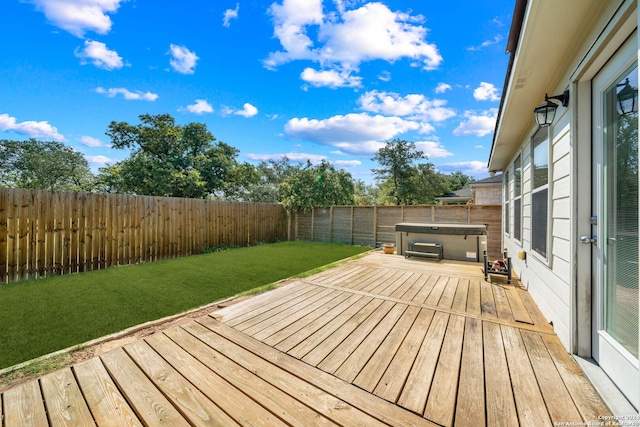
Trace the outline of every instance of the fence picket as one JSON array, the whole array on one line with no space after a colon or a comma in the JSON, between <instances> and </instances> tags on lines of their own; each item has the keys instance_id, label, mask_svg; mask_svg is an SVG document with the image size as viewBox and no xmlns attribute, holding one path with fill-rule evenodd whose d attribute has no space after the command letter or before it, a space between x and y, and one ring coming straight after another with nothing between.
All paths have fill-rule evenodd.
<instances>
[{"instance_id":1,"label":"fence picket","mask_svg":"<svg viewBox=\"0 0 640 427\"><path fill-rule=\"evenodd\" d=\"M206 247L225 245L245 245L286 239L286 231L283 226L286 214L280 204L250 204L236 202L156 197L29 190L2 188L0 192L0 284L25 279L102 269L112 266L171 258L199 253Z\"/></svg>"},{"instance_id":2,"label":"fence picket","mask_svg":"<svg viewBox=\"0 0 640 427\"><path fill-rule=\"evenodd\" d=\"M306 212L298 212L293 215L290 240L330 241L372 246L378 246L385 242L395 242L395 224L400 222L471 223L488 224L488 252L490 256L495 257L500 256L502 252L501 246L502 206L455 206L423 205L419 206L339 206L328 208L316 208Z\"/></svg>"}]
</instances>

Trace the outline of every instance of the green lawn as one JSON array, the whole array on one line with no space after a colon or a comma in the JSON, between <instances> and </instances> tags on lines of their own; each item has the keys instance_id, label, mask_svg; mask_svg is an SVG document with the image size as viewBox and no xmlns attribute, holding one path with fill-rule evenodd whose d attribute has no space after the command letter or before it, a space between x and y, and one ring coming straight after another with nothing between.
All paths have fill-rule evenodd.
<instances>
[{"instance_id":1,"label":"green lawn","mask_svg":"<svg viewBox=\"0 0 640 427\"><path fill-rule=\"evenodd\" d=\"M0 285L0 369L62 349L66 348L146 322L179 313L284 279L363 252L370 248L326 243L285 242L235 249L208 254L64 276Z\"/></svg>"}]
</instances>

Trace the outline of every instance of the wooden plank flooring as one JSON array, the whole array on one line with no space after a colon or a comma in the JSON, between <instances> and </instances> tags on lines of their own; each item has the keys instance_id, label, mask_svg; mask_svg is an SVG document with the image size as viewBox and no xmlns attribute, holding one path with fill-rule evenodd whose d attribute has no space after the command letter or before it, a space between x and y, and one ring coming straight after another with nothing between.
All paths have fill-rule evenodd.
<instances>
[{"instance_id":1,"label":"wooden plank flooring","mask_svg":"<svg viewBox=\"0 0 640 427\"><path fill-rule=\"evenodd\" d=\"M363 425L550 426L555 423L596 421L609 412L517 280L485 282L479 264L407 259L374 253L233 305L180 326L176 326L97 357L9 389L0 395L1 426L40 426L245 425L284 426Z\"/></svg>"}]
</instances>

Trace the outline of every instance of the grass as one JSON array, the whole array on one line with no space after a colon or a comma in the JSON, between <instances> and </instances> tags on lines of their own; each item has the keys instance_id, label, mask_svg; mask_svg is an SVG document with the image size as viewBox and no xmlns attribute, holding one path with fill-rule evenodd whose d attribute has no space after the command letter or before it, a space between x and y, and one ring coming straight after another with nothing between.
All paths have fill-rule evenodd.
<instances>
[{"instance_id":1,"label":"grass","mask_svg":"<svg viewBox=\"0 0 640 427\"><path fill-rule=\"evenodd\" d=\"M112 268L104 270L21 282L0 286L0 369L62 349L70 347L150 321L179 313L236 295L262 289L271 289L273 283L279 280L304 274L342 259L362 253L369 248L327 243L295 242L273 243L145 264Z\"/></svg>"}]
</instances>

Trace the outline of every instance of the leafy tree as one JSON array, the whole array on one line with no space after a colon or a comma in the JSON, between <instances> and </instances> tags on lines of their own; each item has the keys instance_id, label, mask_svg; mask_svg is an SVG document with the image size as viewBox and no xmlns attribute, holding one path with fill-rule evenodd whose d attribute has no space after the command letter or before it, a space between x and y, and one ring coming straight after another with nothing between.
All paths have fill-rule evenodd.
<instances>
[{"instance_id":1,"label":"leafy tree","mask_svg":"<svg viewBox=\"0 0 640 427\"><path fill-rule=\"evenodd\" d=\"M257 169L251 164L246 162L238 164L230 171L227 180L224 184L224 195L226 199L229 199L243 201L258 201L253 199L253 195L256 188L259 188L261 177Z\"/></svg>"},{"instance_id":2,"label":"leafy tree","mask_svg":"<svg viewBox=\"0 0 640 427\"><path fill-rule=\"evenodd\" d=\"M237 165L238 150L222 142L218 142L202 123L190 123L184 126L176 124L174 118L168 114L154 115L145 114L138 116L142 124L132 125L125 122L111 122L105 134L111 138L113 148L133 150L130 157L112 166L101 169L99 180L101 188L116 192L163 196L201 198L223 195L233 170Z\"/></svg>"},{"instance_id":3,"label":"leafy tree","mask_svg":"<svg viewBox=\"0 0 640 427\"><path fill-rule=\"evenodd\" d=\"M415 196L417 190L415 176L417 171L413 163L418 160L427 159L423 152L416 149L415 143L404 140L396 139L387 142L385 146L378 151L372 160L377 161L381 168L372 170L379 181L385 181L389 180L391 184L390 194L395 200L395 205L407 204L411 204Z\"/></svg>"},{"instance_id":4,"label":"leafy tree","mask_svg":"<svg viewBox=\"0 0 640 427\"><path fill-rule=\"evenodd\" d=\"M432 163L419 164L416 169L417 173L414 177L415 182L415 186L418 190L415 199L416 204L436 204L436 199L435 198L455 190L451 189L450 182L447 176L437 171Z\"/></svg>"},{"instance_id":5,"label":"leafy tree","mask_svg":"<svg viewBox=\"0 0 640 427\"><path fill-rule=\"evenodd\" d=\"M375 205L379 204L378 198L381 191L379 186L370 185L361 180L354 180L354 197L356 205Z\"/></svg>"},{"instance_id":6,"label":"leafy tree","mask_svg":"<svg viewBox=\"0 0 640 427\"><path fill-rule=\"evenodd\" d=\"M261 161L255 168L257 178L247 190L246 197L247 201L267 203L280 203L283 198L281 187L282 183L290 177L299 166L292 165L287 157L283 156L280 160Z\"/></svg>"},{"instance_id":7,"label":"leafy tree","mask_svg":"<svg viewBox=\"0 0 640 427\"><path fill-rule=\"evenodd\" d=\"M449 193L463 188L467 186L475 180L474 178L466 175L461 171L457 171L451 174L444 175L447 185Z\"/></svg>"},{"instance_id":8,"label":"leafy tree","mask_svg":"<svg viewBox=\"0 0 640 427\"><path fill-rule=\"evenodd\" d=\"M345 205L354 204L354 184L350 173L343 170L337 170L329 163L323 160L319 165L313 166L308 160L305 166L294 167L289 170L290 174L284 179L280 187L282 198L281 203L295 211L309 210L313 207L336 205Z\"/></svg>"},{"instance_id":9,"label":"leafy tree","mask_svg":"<svg viewBox=\"0 0 640 427\"><path fill-rule=\"evenodd\" d=\"M72 148L60 142L50 141L38 141L34 139L23 141L0 140L0 185L6 187L51 190L88 191L92 189L94 177L84 156Z\"/></svg>"}]
</instances>

